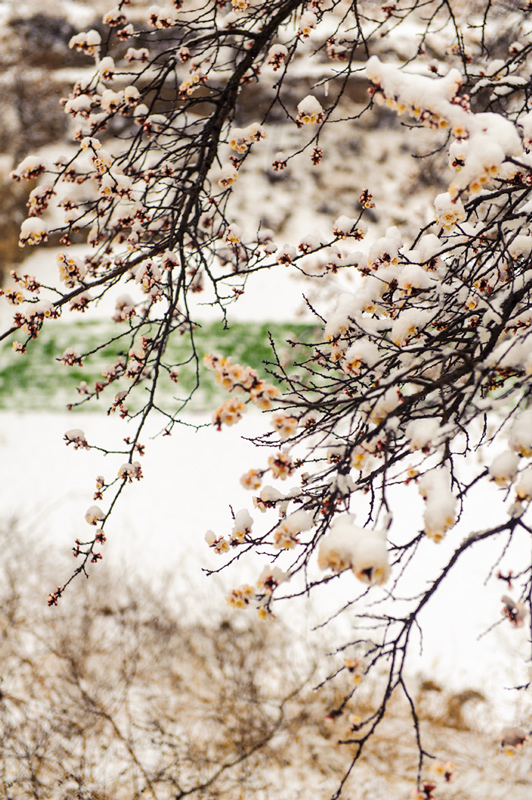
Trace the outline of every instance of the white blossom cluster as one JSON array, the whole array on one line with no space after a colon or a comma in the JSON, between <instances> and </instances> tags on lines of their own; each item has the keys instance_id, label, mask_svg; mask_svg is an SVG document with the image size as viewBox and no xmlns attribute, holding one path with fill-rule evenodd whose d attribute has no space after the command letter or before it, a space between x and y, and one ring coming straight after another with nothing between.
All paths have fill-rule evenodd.
<instances>
[{"instance_id":1,"label":"white blossom cluster","mask_svg":"<svg viewBox=\"0 0 532 800\"><path fill-rule=\"evenodd\" d=\"M252 403L262 410L271 410L273 399L279 395L279 389L273 385L259 378L257 372L249 367L244 367L239 364L233 364L231 360L215 354L207 354L204 358L205 365L214 372L218 383L229 392L248 394L245 402L236 396L231 397L222 404L213 414L213 422L220 430L222 425L232 425L239 421L246 409L246 402Z\"/></svg>"},{"instance_id":2,"label":"white blossom cluster","mask_svg":"<svg viewBox=\"0 0 532 800\"><path fill-rule=\"evenodd\" d=\"M501 176L508 180L519 170L508 159L518 157L528 164L528 154L523 152L527 142L522 141L516 126L508 119L499 114L490 112L472 113L466 96L460 97L459 93L463 79L457 69L451 69L443 78L435 79L427 76L406 74L391 64L383 64L376 55L367 62L366 73L373 85L377 102L385 103L399 114L408 114L431 128L440 129L449 129L460 148L458 171L449 188L449 195L453 201L464 192L477 193L495 178Z\"/></svg>"}]
</instances>

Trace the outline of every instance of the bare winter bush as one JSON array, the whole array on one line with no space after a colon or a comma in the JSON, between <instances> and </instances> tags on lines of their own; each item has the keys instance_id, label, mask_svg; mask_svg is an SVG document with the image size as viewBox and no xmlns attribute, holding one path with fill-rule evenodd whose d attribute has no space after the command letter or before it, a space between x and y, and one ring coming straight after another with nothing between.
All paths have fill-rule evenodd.
<instances>
[{"instance_id":1,"label":"bare winter bush","mask_svg":"<svg viewBox=\"0 0 532 800\"><path fill-rule=\"evenodd\" d=\"M190 592L151 589L138 578L120 578L111 570L75 586L71 603L47 610L40 602L43 580L49 568L46 555L33 542L31 559L27 555L32 536L16 526L3 528L0 534L3 555L0 624L0 745L1 749L0 798L131 800L146 796L163 800L170 797L217 798L315 797L331 795L344 774L346 750L353 752L353 743L338 749L337 740L348 741L361 718L378 710L375 690L383 676L374 675L360 685L353 670L315 692L316 672L308 644L281 626L269 626L233 613L202 623L202 609L189 607ZM487 703L471 690L453 694L426 680L416 688L421 722L437 755L430 773L445 797L498 798L511 790L516 800L527 799L530 785L525 763L494 754L489 771L478 765L483 748L496 746L494 736L485 736L486 715L471 713L476 702ZM391 705L389 717L363 755L360 774L348 781L346 790L357 791L362 800L387 792L406 797L415 779L415 742L407 708L398 697ZM359 689L341 716L334 710L354 685Z\"/></svg>"},{"instance_id":2,"label":"bare winter bush","mask_svg":"<svg viewBox=\"0 0 532 800\"><path fill-rule=\"evenodd\" d=\"M29 590L32 582L41 588L36 576L20 592L19 579L24 547L18 541L19 531L3 532L3 567L0 659L2 676L0 704L2 764L0 772L0 796L8 798L112 798L221 797L259 796L270 783L267 771L282 767L286 745L305 722L305 710L300 695L309 678L308 653L292 668L294 653L284 632L265 631L263 627L230 617L222 618L210 625L193 621L182 599L151 591L141 580L114 582L110 575L76 588L73 605L47 612Z\"/></svg>"},{"instance_id":3,"label":"bare winter bush","mask_svg":"<svg viewBox=\"0 0 532 800\"><path fill-rule=\"evenodd\" d=\"M258 552L271 563L228 596L233 606L254 608L267 619L278 601L351 581L352 636L337 649L345 655L341 670L363 680L376 671L381 675L374 708L363 715L346 741L352 759L336 795L399 695L409 708L418 746L418 798L432 798L431 780L423 777L430 761L407 668L410 651L419 644L422 614L472 552L491 554L485 572L503 585L502 622L529 631L532 565L520 557L532 534L527 515L532 494L531 325L531 263L532 112L529 107L529 9L495 2L383 4L337 0L246 0L190 2L157 5L120 3L103 16L104 34L94 28L72 37L70 45L94 59L94 71L80 78L63 103L72 124L72 151L58 159L27 156L12 174L16 181L39 179L19 234L21 245L38 245L54 235L61 243L56 284L44 288L32 275L18 274L3 295L14 307L13 324L0 338L16 334L13 348L20 356L64 310L83 313L109 292L117 298L113 318L123 352L94 385L81 384L78 405L101 398L130 425L112 475L98 476L94 501L84 516L93 533L75 544L79 568L48 597L55 606L72 579L100 559L109 517L124 488L142 478L143 431L148 418L157 414L163 433L171 435L191 394L178 392L180 366L165 355L171 337L185 336L199 384L202 368L194 334L199 321L198 299L217 308L224 322L257 271L297 270L337 297L312 309L321 331L314 341L301 342L309 355L290 373L274 350L268 376L213 352L204 359L229 397L212 415L217 430L237 422L250 404L269 414L270 431L257 439L257 464L242 465L241 483L252 491L262 524L246 508L235 513L229 529L208 531L206 541L217 555ZM442 157L433 161L434 179L446 181L416 226L368 233L368 223L378 221L380 197L353 178L352 200L323 233L306 229L299 241L283 243L256 210L237 206L233 189L262 157L282 118L287 146L268 155L269 169L278 174L306 159L329 180L326 130L374 114L376 106L404 119L407 147L423 129L423 141ZM251 121L241 111L244 96L259 85L266 100ZM57 356L63 367L80 366L91 354L74 343ZM501 738L510 749L523 746L529 732L515 729ZM76 449L96 446L74 427L64 437ZM170 408L160 401L163 382L176 383L176 401ZM480 486L491 513L477 524ZM356 684L334 711L339 717L356 691ZM367 103L359 103L362 81L368 86ZM311 76L312 90L293 95ZM140 395L142 411L129 411ZM346 105L350 91L359 104ZM373 158L378 172L378 138Z\"/></svg>"}]
</instances>

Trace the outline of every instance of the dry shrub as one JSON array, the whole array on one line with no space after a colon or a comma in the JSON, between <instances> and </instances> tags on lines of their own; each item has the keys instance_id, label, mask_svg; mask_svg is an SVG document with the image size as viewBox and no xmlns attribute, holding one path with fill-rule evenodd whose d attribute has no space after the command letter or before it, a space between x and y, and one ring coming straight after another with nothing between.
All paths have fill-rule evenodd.
<instances>
[{"instance_id":1,"label":"dry shrub","mask_svg":"<svg viewBox=\"0 0 532 800\"><path fill-rule=\"evenodd\" d=\"M357 749L353 720L364 720L377 709L381 687L376 678L363 680L340 715L331 714L354 687L345 670L317 691L309 648L278 624L257 622L244 614L204 617L186 604L198 593L183 587L181 596L172 596L172 586L155 590L135 576L117 576L108 564L81 583L57 608L46 608L44 586L49 587L47 558L30 537L11 524L0 531L0 545L3 554L0 589L0 798L62 800L129 800L192 797L231 800L272 798L328 798L334 793ZM485 736L469 711L480 698L474 691L452 694L427 680L415 688L423 743L434 756L455 761L458 778L440 787L438 798L496 799L511 787L515 799L527 798L531 782L525 759L509 760L497 754L496 736ZM344 788L345 797L363 800L380 796L407 798L416 781L416 741L406 698L395 692L388 705L388 712ZM483 769L486 751L491 753L489 773ZM321 650L330 649L330 643L320 642ZM187 579L179 575L181 588Z\"/></svg>"},{"instance_id":2,"label":"dry shrub","mask_svg":"<svg viewBox=\"0 0 532 800\"><path fill-rule=\"evenodd\" d=\"M16 183L8 177L12 164L10 157L0 160L0 287L7 278L10 269L16 264L23 260L23 252L18 243L21 223L27 215L26 201L27 197L27 187Z\"/></svg>"},{"instance_id":3,"label":"dry shrub","mask_svg":"<svg viewBox=\"0 0 532 800\"><path fill-rule=\"evenodd\" d=\"M223 617L211 623L192 622L185 608L162 591L153 592L141 579L118 579L103 572L78 586L75 595L60 607L47 609L37 578L41 556L29 569L27 543L21 544L15 531L2 533L4 560L0 614L0 746L3 756L0 768L0 797L33 798L158 798L187 796L237 798L245 786L246 796L259 796L268 787L268 769L277 769L283 760L283 749L302 719L302 704L296 701L304 684L300 671L292 666L291 644L281 630L241 617Z\"/></svg>"},{"instance_id":4,"label":"dry shrub","mask_svg":"<svg viewBox=\"0 0 532 800\"><path fill-rule=\"evenodd\" d=\"M0 62L4 67L16 65L20 66L22 59L28 67L44 67L50 70L79 65L84 63L69 47L70 38L79 31L65 18L65 9L63 4L49 1L46 5L20 2L13 5L0 34ZM85 64L91 63L87 57ZM95 15L95 23L99 21Z\"/></svg>"},{"instance_id":5,"label":"dry shrub","mask_svg":"<svg viewBox=\"0 0 532 800\"><path fill-rule=\"evenodd\" d=\"M68 121L59 101L66 91L62 82L55 79L53 72L46 68L45 64L35 68L29 68L23 62L3 70L0 75L0 101L3 111L0 121L0 151L11 155L16 163L26 156L51 143L61 143L65 137Z\"/></svg>"}]
</instances>

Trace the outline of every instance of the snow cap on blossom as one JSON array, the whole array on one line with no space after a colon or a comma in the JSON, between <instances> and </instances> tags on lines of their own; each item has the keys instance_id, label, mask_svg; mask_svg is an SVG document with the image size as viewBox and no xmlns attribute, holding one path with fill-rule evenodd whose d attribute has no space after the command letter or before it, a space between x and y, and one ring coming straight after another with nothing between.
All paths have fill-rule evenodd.
<instances>
[{"instance_id":1,"label":"snow cap on blossom","mask_svg":"<svg viewBox=\"0 0 532 800\"><path fill-rule=\"evenodd\" d=\"M348 331L352 325L350 317L356 317L358 312L357 299L352 293L343 292L338 298L335 310L330 314L325 326L324 334L327 341L332 341Z\"/></svg>"},{"instance_id":2,"label":"snow cap on blossom","mask_svg":"<svg viewBox=\"0 0 532 800\"><path fill-rule=\"evenodd\" d=\"M236 181L238 177L238 173L235 167L231 164L226 164L220 171L218 179L218 185L223 188L230 186Z\"/></svg>"},{"instance_id":3,"label":"snow cap on blossom","mask_svg":"<svg viewBox=\"0 0 532 800\"><path fill-rule=\"evenodd\" d=\"M343 368L348 372L358 376L362 368L373 368L379 359L380 355L378 347L370 339L362 338L350 345L345 354L342 363Z\"/></svg>"},{"instance_id":4,"label":"snow cap on blossom","mask_svg":"<svg viewBox=\"0 0 532 800\"><path fill-rule=\"evenodd\" d=\"M460 171L466 162L469 146L469 141L466 139L458 139L453 141L449 147L449 167L454 170Z\"/></svg>"},{"instance_id":5,"label":"snow cap on blossom","mask_svg":"<svg viewBox=\"0 0 532 800\"><path fill-rule=\"evenodd\" d=\"M135 121L138 125L142 126L144 122L149 115L149 110L148 106L143 103L138 105L137 105L134 111L133 116Z\"/></svg>"},{"instance_id":6,"label":"snow cap on blossom","mask_svg":"<svg viewBox=\"0 0 532 800\"><path fill-rule=\"evenodd\" d=\"M179 258L177 254L171 250L167 250L162 253L161 258L161 268L166 270L170 270L177 266L179 262Z\"/></svg>"},{"instance_id":7,"label":"snow cap on blossom","mask_svg":"<svg viewBox=\"0 0 532 800\"><path fill-rule=\"evenodd\" d=\"M508 250L512 258L516 260L520 258L527 258L532 251L532 237L530 234L526 235L519 234L521 235L514 236L508 246Z\"/></svg>"},{"instance_id":8,"label":"snow cap on blossom","mask_svg":"<svg viewBox=\"0 0 532 800\"><path fill-rule=\"evenodd\" d=\"M446 230L450 230L458 223L465 220L466 216L464 207L460 199L453 199L450 194L447 192L437 195L434 200L434 204L436 221Z\"/></svg>"},{"instance_id":9,"label":"snow cap on blossom","mask_svg":"<svg viewBox=\"0 0 532 800\"><path fill-rule=\"evenodd\" d=\"M126 15L121 11L119 6L116 6L106 13L104 15L102 19L103 24L107 25L111 27L117 27L120 25L124 25L127 20Z\"/></svg>"},{"instance_id":10,"label":"snow cap on blossom","mask_svg":"<svg viewBox=\"0 0 532 800\"><path fill-rule=\"evenodd\" d=\"M361 529L366 532L358 537L352 565L352 569L357 578L364 583L381 585L387 582L390 574L390 568L388 558L386 534L382 531L368 531Z\"/></svg>"},{"instance_id":11,"label":"snow cap on blossom","mask_svg":"<svg viewBox=\"0 0 532 800\"><path fill-rule=\"evenodd\" d=\"M255 497L253 501L256 508L258 508L261 512L265 512L270 507L276 507L274 506L284 498L281 492L274 487L268 485L263 487L258 497Z\"/></svg>"},{"instance_id":12,"label":"snow cap on blossom","mask_svg":"<svg viewBox=\"0 0 532 800\"><path fill-rule=\"evenodd\" d=\"M131 194L132 181L130 177L120 172L113 172L108 171L101 177L99 193L102 195L109 195L121 197L128 196L128 198Z\"/></svg>"},{"instance_id":13,"label":"snow cap on blossom","mask_svg":"<svg viewBox=\"0 0 532 800\"><path fill-rule=\"evenodd\" d=\"M267 60L267 64L273 67L274 71L279 69L288 55L288 50L284 45L276 44L271 46L268 52Z\"/></svg>"},{"instance_id":14,"label":"snow cap on blossom","mask_svg":"<svg viewBox=\"0 0 532 800\"><path fill-rule=\"evenodd\" d=\"M44 299L42 299L32 306L32 307L27 313L28 317L44 317L48 318L54 317L58 315L58 313L51 301Z\"/></svg>"},{"instance_id":15,"label":"snow cap on blossom","mask_svg":"<svg viewBox=\"0 0 532 800\"><path fill-rule=\"evenodd\" d=\"M435 417L427 417L416 419L409 422L405 430L405 437L410 444L411 450L423 449L431 445L441 432L440 420Z\"/></svg>"},{"instance_id":16,"label":"snow cap on blossom","mask_svg":"<svg viewBox=\"0 0 532 800\"><path fill-rule=\"evenodd\" d=\"M170 27L176 23L176 14L175 10L169 7L165 7L163 8L157 5L153 5L148 8L148 22L154 27L158 29L165 29Z\"/></svg>"},{"instance_id":17,"label":"snow cap on blossom","mask_svg":"<svg viewBox=\"0 0 532 800\"><path fill-rule=\"evenodd\" d=\"M305 235L300 241L298 245L298 250L302 253L306 254L311 253L317 250L321 247L321 243L319 239L314 236L310 235Z\"/></svg>"},{"instance_id":18,"label":"snow cap on blossom","mask_svg":"<svg viewBox=\"0 0 532 800\"><path fill-rule=\"evenodd\" d=\"M246 536L250 534L254 520L246 509L242 509L236 513L233 528L231 534L231 541L243 542Z\"/></svg>"},{"instance_id":19,"label":"snow cap on blossom","mask_svg":"<svg viewBox=\"0 0 532 800\"><path fill-rule=\"evenodd\" d=\"M302 532L306 531L313 527L314 522L310 514L302 510L297 510L283 519L273 533L274 545L280 549L290 549L299 543L298 535Z\"/></svg>"},{"instance_id":20,"label":"snow cap on blossom","mask_svg":"<svg viewBox=\"0 0 532 800\"><path fill-rule=\"evenodd\" d=\"M142 471L140 462L137 461L132 463L128 462L121 465L118 471L118 477L122 479L127 481L132 482L134 478L138 480L142 477Z\"/></svg>"},{"instance_id":21,"label":"snow cap on blossom","mask_svg":"<svg viewBox=\"0 0 532 800\"><path fill-rule=\"evenodd\" d=\"M231 131L229 138L229 144L232 149L239 153L245 153L247 150L250 142L244 130L240 128L235 127Z\"/></svg>"},{"instance_id":22,"label":"snow cap on blossom","mask_svg":"<svg viewBox=\"0 0 532 800\"><path fill-rule=\"evenodd\" d=\"M29 217L22 222L20 230L19 245L22 247L27 244L32 245L36 245L48 239L48 227L41 217Z\"/></svg>"},{"instance_id":23,"label":"snow cap on blossom","mask_svg":"<svg viewBox=\"0 0 532 800\"><path fill-rule=\"evenodd\" d=\"M228 552L230 549L230 543L224 536L218 537L216 535L212 530L208 530L206 533L204 538L209 547L212 548L217 555L221 555Z\"/></svg>"},{"instance_id":24,"label":"snow cap on blossom","mask_svg":"<svg viewBox=\"0 0 532 800\"><path fill-rule=\"evenodd\" d=\"M146 119L144 123L144 128L145 132L149 133L153 132L158 133L164 131L168 124L168 119L166 115L162 114L150 114Z\"/></svg>"},{"instance_id":25,"label":"snow cap on blossom","mask_svg":"<svg viewBox=\"0 0 532 800\"><path fill-rule=\"evenodd\" d=\"M91 56L98 54L101 43L101 36L97 30L91 29L91 30L74 35L69 42L69 48L71 49L75 48L79 51L83 52Z\"/></svg>"},{"instance_id":26,"label":"snow cap on blossom","mask_svg":"<svg viewBox=\"0 0 532 800\"><path fill-rule=\"evenodd\" d=\"M434 280L429 273L422 267L415 263L404 265L398 275L397 281L399 289L404 293L408 294L412 294L414 290L427 290L434 286ZM405 256L416 260L421 260L421 257L417 251L411 251L408 253L404 253Z\"/></svg>"},{"instance_id":27,"label":"snow cap on blossom","mask_svg":"<svg viewBox=\"0 0 532 800\"><path fill-rule=\"evenodd\" d=\"M83 430L79 429L72 429L65 432L65 437L67 445L71 443L73 444L75 449L82 448L89 449L89 446L87 442L86 436Z\"/></svg>"},{"instance_id":28,"label":"snow cap on blossom","mask_svg":"<svg viewBox=\"0 0 532 800\"><path fill-rule=\"evenodd\" d=\"M369 409L369 418L373 423L378 424L388 417L397 407L401 402L401 395L395 387L390 387L385 393L380 396L375 404L370 405Z\"/></svg>"},{"instance_id":29,"label":"snow cap on blossom","mask_svg":"<svg viewBox=\"0 0 532 800\"><path fill-rule=\"evenodd\" d=\"M438 468L425 473L418 481L418 489L426 504L424 514L424 531L427 536L437 542L442 540L447 530L454 526L456 519L456 509L457 501L451 491L449 472L444 468Z\"/></svg>"},{"instance_id":30,"label":"snow cap on blossom","mask_svg":"<svg viewBox=\"0 0 532 800\"><path fill-rule=\"evenodd\" d=\"M88 524L93 525L97 525L97 523L105 518L105 515L101 508L95 505L94 505L89 508L85 514L85 519Z\"/></svg>"},{"instance_id":31,"label":"snow cap on blossom","mask_svg":"<svg viewBox=\"0 0 532 800\"><path fill-rule=\"evenodd\" d=\"M398 251L401 244L400 239L396 240L388 236L378 238L370 247L368 255L368 263L370 267L375 268L382 264L397 264L398 260Z\"/></svg>"},{"instance_id":32,"label":"snow cap on blossom","mask_svg":"<svg viewBox=\"0 0 532 800\"><path fill-rule=\"evenodd\" d=\"M82 366L82 361L81 356L78 350L74 347L70 346L65 349L60 359L61 364L68 366Z\"/></svg>"},{"instance_id":33,"label":"snow cap on blossom","mask_svg":"<svg viewBox=\"0 0 532 800\"><path fill-rule=\"evenodd\" d=\"M238 244L242 241L243 232L240 226L235 223L231 223L226 229L224 234L223 239L227 244L234 245Z\"/></svg>"},{"instance_id":34,"label":"snow cap on blossom","mask_svg":"<svg viewBox=\"0 0 532 800\"><path fill-rule=\"evenodd\" d=\"M257 142L265 138L267 134L265 129L260 123L256 122L244 128L232 128L229 138L229 143L232 149L239 153L245 153L253 142Z\"/></svg>"},{"instance_id":35,"label":"snow cap on blossom","mask_svg":"<svg viewBox=\"0 0 532 800\"><path fill-rule=\"evenodd\" d=\"M24 158L16 168L16 169L11 172L10 177L16 181L25 180L32 180L40 175L45 171L46 167L41 157L32 155L31 155Z\"/></svg>"},{"instance_id":36,"label":"snow cap on blossom","mask_svg":"<svg viewBox=\"0 0 532 800\"><path fill-rule=\"evenodd\" d=\"M363 238L367 231L367 226L364 222L342 215L333 222L333 232L335 236L344 239L348 237L353 237L359 240Z\"/></svg>"},{"instance_id":37,"label":"snow cap on blossom","mask_svg":"<svg viewBox=\"0 0 532 800\"><path fill-rule=\"evenodd\" d=\"M510 430L509 439L509 446L516 452L526 457L532 457L532 409L528 409L517 416L514 421Z\"/></svg>"},{"instance_id":38,"label":"snow cap on blossom","mask_svg":"<svg viewBox=\"0 0 532 800\"><path fill-rule=\"evenodd\" d=\"M264 502L275 502L282 498L281 492L274 487L267 485L261 490L260 495L260 499Z\"/></svg>"},{"instance_id":39,"label":"snow cap on blossom","mask_svg":"<svg viewBox=\"0 0 532 800\"><path fill-rule=\"evenodd\" d=\"M216 540L216 535L212 530L208 530L205 534L204 538L206 542L209 546L212 546Z\"/></svg>"},{"instance_id":40,"label":"snow cap on blossom","mask_svg":"<svg viewBox=\"0 0 532 800\"><path fill-rule=\"evenodd\" d=\"M148 48L137 48L129 47L127 51L124 56L124 60L128 62L138 61L144 63L148 61L150 56Z\"/></svg>"},{"instance_id":41,"label":"snow cap on blossom","mask_svg":"<svg viewBox=\"0 0 532 800\"><path fill-rule=\"evenodd\" d=\"M81 94L75 97L72 97L65 103L64 108L65 113L76 117L78 114L85 118L89 116L92 108L92 99L86 94Z\"/></svg>"},{"instance_id":42,"label":"snow cap on blossom","mask_svg":"<svg viewBox=\"0 0 532 800\"><path fill-rule=\"evenodd\" d=\"M327 461L330 463L339 463L344 458L347 448L345 444L332 444L327 447L326 453Z\"/></svg>"},{"instance_id":43,"label":"snow cap on blossom","mask_svg":"<svg viewBox=\"0 0 532 800\"><path fill-rule=\"evenodd\" d=\"M489 467L489 473L492 480L498 485L502 487L508 487L514 480L517 473L519 462L519 457L516 452L510 450L506 450L495 458Z\"/></svg>"},{"instance_id":44,"label":"snow cap on blossom","mask_svg":"<svg viewBox=\"0 0 532 800\"><path fill-rule=\"evenodd\" d=\"M291 245L286 244L279 248L276 254L277 261L279 264L283 264L287 266L293 263L297 256L297 251L295 247Z\"/></svg>"},{"instance_id":45,"label":"snow cap on blossom","mask_svg":"<svg viewBox=\"0 0 532 800\"><path fill-rule=\"evenodd\" d=\"M125 361L120 355L115 362L106 366L102 371L102 375L109 383L115 380L120 376L123 371L125 367ZM115 401L120 402L124 398L116 396ZM142 365L139 365L139 372L142 368Z\"/></svg>"},{"instance_id":46,"label":"snow cap on blossom","mask_svg":"<svg viewBox=\"0 0 532 800\"><path fill-rule=\"evenodd\" d=\"M99 60L97 67L98 71L102 80L107 81L112 80L114 76L116 69L114 59L110 56L106 56Z\"/></svg>"},{"instance_id":47,"label":"snow cap on blossom","mask_svg":"<svg viewBox=\"0 0 532 800\"><path fill-rule=\"evenodd\" d=\"M309 11L304 11L301 15L298 28L298 34L306 39L310 35L311 31L316 27L317 23L317 17L313 12Z\"/></svg>"},{"instance_id":48,"label":"snow cap on blossom","mask_svg":"<svg viewBox=\"0 0 532 800\"><path fill-rule=\"evenodd\" d=\"M140 287L144 293L151 294L153 290L157 291L157 285L162 276L158 267L151 262L146 262L139 266L135 273L135 281Z\"/></svg>"},{"instance_id":49,"label":"snow cap on blossom","mask_svg":"<svg viewBox=\"0 0 532 800\"><path fill-rule=\"evenodd\" d=\"M348 514L343 514L335 519L328 534L321 540L318 555L318 566L323 570L330 569L334 572L341 572L350 568L359 580L369 584L382 584L387 582L390 571L385 532L370 530L355 525L352 516Z\"/></svg>"},{"instance_id":50,"label":"snow cap on blossom","mask_svg":"<svg viewBox=\"0 0 532 800\"><path fill-rule=\"evenodd\" d=\"M298 114L295 121L300 125L307 124L315 124L322 121L324 112L320 102L312 95L307 95L298 105Z\"/></svg>"},{"instance_id":51,"label":"snow cap on blossom","mask_svg":"<svg viewBox=\"0 0 532 800\"><path fill-rule=\"evenodd\" d=\"M140 98L140 92L136 86L131 85L123 88L123 95L124 101L127 105L132 107L135 106Z\"/></svg>"},{"instance_id":52,"label":"snow cap on blossom","mask_svg":"<svg viewBox=\"0 0 532 800\"><path fill-rule=\"evenodd\" d=\"M433 259L440 253L444 246L441 240L433 233L429 233L422 236L417 243L416 248L419 254L420 259L420 263L424 263Z\"/></svg>"},{"instance_id":53,"label":"snow cap on blossom","mask_svg":"<svg viewBox=\"0 0 532 800\"><path fill-rule=\"evenodd\" d=\"M418 308L409 308L398 315L397 319L393 323L390 336L392 340L398 347L402 347L406 345L411 337L415 336L429 324L435 312Z\"/></svg>"},{"instance_id":54,"label":"snow cap on blossom","mask_svg":"<svg viewBox=\"0 0 532 800\"><path fill-rule=\"evenodd\" d=\"M519 499L528 501L532 500L532 465L527 467L521 472L519 474L519 478L515 488L516 494Z\"/></svg>"},{"instance_id":55,"label":"snow cap on blossom","mask_svg":"<svg viewBox=\"0 0 532 800\"><path fill-rule=\"evenodd\" d=\"M135 307L135 303L131 296L126 294L123 294L116 298L115 313L112 318L114 322L120 322L135 316L136 312Z\"/></svg>"}]
</instances>

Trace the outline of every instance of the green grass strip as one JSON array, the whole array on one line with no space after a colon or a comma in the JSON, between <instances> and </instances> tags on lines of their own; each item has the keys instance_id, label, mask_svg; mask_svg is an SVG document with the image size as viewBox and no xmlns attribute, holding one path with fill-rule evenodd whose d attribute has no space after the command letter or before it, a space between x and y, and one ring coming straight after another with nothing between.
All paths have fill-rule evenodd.
<instances>
[{"instance_id":1,"label":"green grass strip","mask_svg":"<svg viewBox=\"0 0 532 800\"><path fill-rule=\"evenodd\" d=\"M70 404L75 404L80 398L77 388L83 380L92 389L95 383L102 380L102 370L119 356L126 354L131 343L128 335L83 360L83 367L62 366L58 361L67 347L74 347L82 354L95 349L100 343L118 335L121 329L106 322L79 322L75 324L46 321L36 341L29 342L26 354L22 355L13 352L11 340L0 345L0 409L26 411L44 410L51 411L62 411ZM307 358L308 349L302 346L290 347L286 341L311 342L317 333L312 325L280 323L235 323L226 329L219 322L205 324L195 330L194 335L197 352L201 360L205 353L215 352L256 369L261 377L267 377L265 362L272 362L274 358L270 342L271 334L280 358L290 350L290 360ZM178 366L179 380L176 385L164 372L159 378L158 403L174 409L192 391L196 380L195 367L192 363ZM213 374L200 363L200 389L196 391L188 408L192 411L212 410L228 395L216 384ZM190 354L190 340L187 334L172 336L165 357L165 363L178 365L187 360ZM82 404L81 411L107 411L116 393L127 386L126 381L117 381L103 391L98 400ZM134 396L127 401L132 411L141 406L143 388L139 387Z\"/></svg>"}]
</instances>

